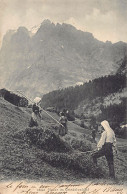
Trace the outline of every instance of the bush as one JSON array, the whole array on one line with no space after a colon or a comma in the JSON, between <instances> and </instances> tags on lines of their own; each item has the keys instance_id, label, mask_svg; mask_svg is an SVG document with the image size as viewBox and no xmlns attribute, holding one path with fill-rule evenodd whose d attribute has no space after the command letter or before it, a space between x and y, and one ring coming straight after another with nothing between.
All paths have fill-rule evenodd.
<instances>
[{"instance_id":1,"label":"bush","mask_svg":"<svg viewBox=\"0 0 127 194\"><path fill-rule=\"evenodd\" d=\"M127 127L122 127L124 128L119 127L117 131L118 136L122 138L127 138Z\"/></svg>"},{"instance_id":2,"label":"bush","mask_svg":"<svg viewBox=\"0 0 127 194\"><path fill-rule=\"evenodd\" d=\"M127 147L125 146L126 147L122 146L118 148L119 151L123 153L127 153Z\"/></svg>"},{"instance_id":3,"label":"bush","mask_svg":"<svg viewBox=\"0 0 127 194\"><path fill-rule=\"evenodd\" d=\"M84 120L81 120L80 127L84 128Z\"/></svg>"},{"instance_id":4,"label":"bush","mask_svg":"<svg viewBox=\"0 0 127 194\"><path fill-rule=\"evenodd\" d=\"M68 121L75 121L75 117L73 115L69 114L67 117Z\"/></svg>"},{"instance_id":5,"label":"bush","mask_svg":"<svg viewBox=\"0 0 127 194\"><path fill-rule=\"evenodd\" d=\"M76 137L78 135L74 132L70 132L70 135L74 137Z\"/></svg>"}]
</instances>

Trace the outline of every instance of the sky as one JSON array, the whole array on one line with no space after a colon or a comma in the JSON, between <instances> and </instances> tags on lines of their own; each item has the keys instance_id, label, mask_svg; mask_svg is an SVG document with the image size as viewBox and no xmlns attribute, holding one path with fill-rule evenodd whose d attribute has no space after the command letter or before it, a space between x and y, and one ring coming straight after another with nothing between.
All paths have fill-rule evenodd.
<instances>
[{"instance_id":1,"label":"sky","mask_svg":"<svg viewBox=\"0 0 127 194\"><path fill-rule=\"evenodd\" d=\"M127 42L127 0L0 0L0 44L1 44L3 36L9 29L16 29L20 26L24 26L31 30L35 26L37 26L44 21L42 20L48 19L54 23L68 23L74 25L78 29L84 31L91 32L97 40L105 41L110 41L114 43L120 41Z\"/></svg>"}]
</instances>

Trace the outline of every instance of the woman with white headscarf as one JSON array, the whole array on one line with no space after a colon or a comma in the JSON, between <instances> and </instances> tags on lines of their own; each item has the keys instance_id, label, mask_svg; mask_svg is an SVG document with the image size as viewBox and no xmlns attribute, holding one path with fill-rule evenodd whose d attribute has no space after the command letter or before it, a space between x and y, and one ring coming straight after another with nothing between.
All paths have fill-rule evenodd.
<instances>
[{"instance_id":1,"label":"woman with white headscarf","mask_svg":"<svg viewBox=\"0 0 127 194\"><path fill-rule=\"evenodd\" d=\"M31 119L29 125L29 127L33 127L36 126L37 128L38 124L38 120L39 122L42 118L40 113L41 113L40 107L38 105L41 99L42 98L36 97L33 102L34 102L33 107L32 105L32 110Z\"/></svg>"},{"instance_id":2,"label":"woman with white headscarf","mask_svg":"<svg viewBox=\"0 0 127 194\"><path fill-rule=\"evenodd\" d=\"M94 163L98 164L97 163L97 158L102 157L100 156L105 156L109 167L109 175L111 178L115 178L114 164L113 153L113 146L117 152L116 147L116 140L114 131L113 131L109 125L108 121L104 120L101 124L104 130L102 134L101 135L100 141L99 141L97 145L98 151L96 152L92 155Z\"/></svg>"}]
</instances>

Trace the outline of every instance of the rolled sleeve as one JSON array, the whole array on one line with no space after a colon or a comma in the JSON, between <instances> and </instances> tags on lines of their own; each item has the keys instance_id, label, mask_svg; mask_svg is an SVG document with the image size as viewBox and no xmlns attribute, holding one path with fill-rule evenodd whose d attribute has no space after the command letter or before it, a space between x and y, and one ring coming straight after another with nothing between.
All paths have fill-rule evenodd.
<instances>
[{"instance_id":1,"label":"rolled sleeve","mask_svg":"<svg viewBox=\"0 0 127 194\"><path fill-rule=\"evenodd\" d=\"M116 139L114 135L114 137L113 146L116 147Z\"/></svg>"},{"instance_id":2,"label":"rolled sleeve","mask_svg":"<svg viewBox=\"0 0 127 194\"><path fill-rule=\"evenodd\" d=\"M106 133L105 130L102 134L100 139L97 145L98 150L101 149L104 144L106 140Z\"/></svg>"}]
</instances>

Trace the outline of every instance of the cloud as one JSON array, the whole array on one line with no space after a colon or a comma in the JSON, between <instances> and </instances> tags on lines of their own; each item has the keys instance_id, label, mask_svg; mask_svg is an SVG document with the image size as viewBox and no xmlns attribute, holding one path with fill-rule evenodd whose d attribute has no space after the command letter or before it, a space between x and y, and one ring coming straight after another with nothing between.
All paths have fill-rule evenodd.
<instances>
[{"instance_id":1,"label":"cloud","mask_svg":"<svg viewBox=\"0 0 127 194\"><path fill-rule=\"evenodd\" d=\"M127 31L127 24L122 21L119 19L116 13L117 12L110 11L104 13L106 14L102 14L100 10L95 8L94 8L92 13L90 14L85 15L84 18L82 18L79 20L76 19L71 17L65 22L74 25L79 29L83 30L84 31L92 32L95 37L100 40L105 41L109 40L113 42L122 41L120 40L127 42L127 35L126 37ZM124 27L121 28L121 23L123 22L124 26Z\"/></svg>"},{"instance_id":2,"label":"cloud","mask_svg":"<svg viewBox=\"0 0 127 194\"><path fill-rule=\"evenodd\" d=\"M127 26L126 22L127 14L127 0L21 0L0 0L0 31L1 39L4 33L9 29L15 29L21 26L25 26L28 28L33 28L31 27L37 25L45 19L49 19L53 22L57 23L57 22L61 23L66 22L70 23L75 26L79 29L88 31L94 34L95 37L99 39L104 41L106 40L110 40L114 42L122 40L127 42L127 36L126 38L127 30Z\"/></svg>"}]
</instances>

